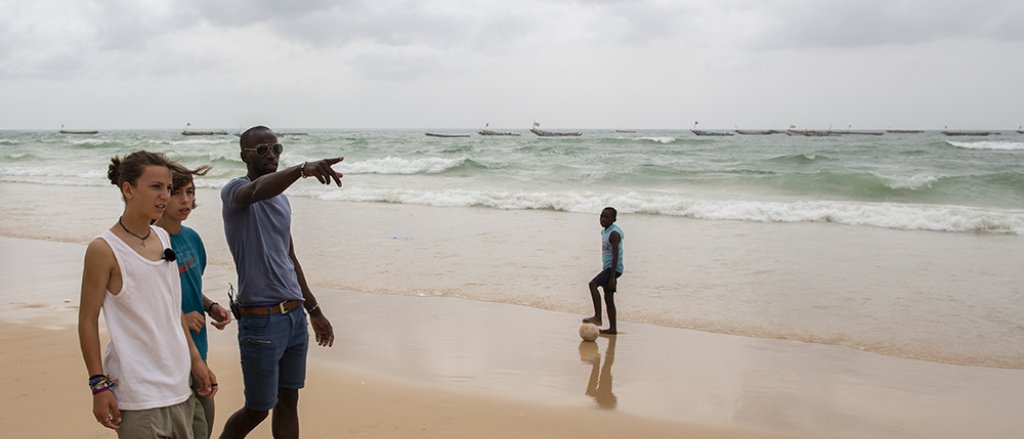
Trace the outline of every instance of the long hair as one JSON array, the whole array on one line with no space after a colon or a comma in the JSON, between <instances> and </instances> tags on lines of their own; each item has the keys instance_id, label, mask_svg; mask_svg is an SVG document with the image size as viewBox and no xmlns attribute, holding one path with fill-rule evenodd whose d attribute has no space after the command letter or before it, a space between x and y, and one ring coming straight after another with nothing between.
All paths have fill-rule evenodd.
<instances>
[{"instance_id":1,"label":"long hair","mask_svg":"<svg viewBox=\"0 0 1024 439\"><path fill-rule=\"evenodd\" d=\"M111 162L108 166L107 176L112 184L121 188L125 182L129 182L132 186L136 185L146 166L161 166L173 169L173 162L162 153L140 150L131 153L122 157L116 156L112 157Z\"/></svg>"}]
</instances>

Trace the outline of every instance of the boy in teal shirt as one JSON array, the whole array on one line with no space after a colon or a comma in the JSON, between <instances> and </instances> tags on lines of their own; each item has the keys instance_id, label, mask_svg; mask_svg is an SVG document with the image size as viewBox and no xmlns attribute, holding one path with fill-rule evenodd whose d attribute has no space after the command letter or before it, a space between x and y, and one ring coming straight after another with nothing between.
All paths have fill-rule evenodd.
<instances>
[{"instance_id":1,"label":"boy in teal shirt","mask_svg":"<svg viewBox=\"0 0 1024 439\"><path fill-rule=\"evenodd\" d=\"M602 329L599 333L608 335L617 334L616 310L614 302L614 293L616 292L617 280L623 273L623 251L622 242L624 235L621 229L614 224L617 218L617 210L612 207L605 207L600 214L600 223L602 227L602 271L590 281L589 286L595 312L594 316L583 319L583 323L592 323L602 327L602 313L601 298L597 287L602 287L604 291L604 296L609 322L609 329Z\"/></svg>"},{"instance_id":2,"label":"boy in teal shirt","mask_svg":"<svg viewBox=\"0 0 1024 439\"><path fill-rule=\"evenodd\" d=\"M155 224L168 232L181 281L183 317L203 361L207 361L208 344L206 328L206 314L213 319L212 324L219 329L223 329L231 320L231 312L202 293L202 277L206 267L206 256L205 247L201 238L195 230L182 225L196 206L193 176L206 174L211 168L205 165L193 171L178 164L172 170L172 189L170 199L162 216ZM207 439L211 436L214 418L214 399L196 395L196 404L193 420L193 431L196 439Z\"/></svg>"}]
</instances>

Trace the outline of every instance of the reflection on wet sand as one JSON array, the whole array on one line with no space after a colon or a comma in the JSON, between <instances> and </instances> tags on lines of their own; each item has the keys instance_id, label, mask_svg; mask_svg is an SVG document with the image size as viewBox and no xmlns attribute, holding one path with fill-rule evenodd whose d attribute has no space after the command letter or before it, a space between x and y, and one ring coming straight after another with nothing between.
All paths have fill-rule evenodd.
<instances>
[{"instance_id":1,"label":"reflection on wet sand","mask_svg":"<svg viewBox=\"0 0 1024 439\"><path fill-rule=\"evenodd\" d=\"M607 409L615 409L617 404L617 398L613 391L612 384L613 380L611 372L611 368L615 358L615 346L617 339L617 335L605 336L608 341L603 365L598 343L584 341L580 342L579 347L580 358L582 362L591 364L592 367L585 394L594 398L600 408Z\"/></svg>"}]
</instances>

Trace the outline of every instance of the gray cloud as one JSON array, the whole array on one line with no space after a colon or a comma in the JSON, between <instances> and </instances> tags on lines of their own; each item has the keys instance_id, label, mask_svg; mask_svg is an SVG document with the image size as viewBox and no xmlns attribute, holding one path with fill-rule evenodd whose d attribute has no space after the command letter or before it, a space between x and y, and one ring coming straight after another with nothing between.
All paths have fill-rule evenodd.
<instances>
[{"instance_id":1,"label":"gray cloud","mask_svg":"<svg viewBox=\"0 0 1024 439\"><path fill-rule=\"evenodd\" d=\"M752 7L763 19L763 26L746 44L750 47L762 49L776 49L818 47L866 47L887 44L916 44L951 38L971 38L1014 41L1024 40L1024 26L1018 25L1024 18L1024 4L1018 1L986 0L971 2L956 1L874 0L852 2L837 0L821 1L800 0L782 2Z\"/></svg>"},{"instance_id":2,"label":"gray cloud","mask_svg":"<svg viewBox=\"0 0 1024 439\"><path fill-rule=\"evenodd\" d=\"M655 41L697 47L766 50L839 47L846 48L894 44L914 44L950 38L973 38L1014 41L1024 41L1024 3L1019 1L983 0L977 2L904 0L777 0L773 1L729 0L711 3L694 0L679 2L604 0L489 2L398 1L394 2L307 0L294 2L230 0L215 1L189 0L168 4L148 3L125 0L104 0L85 3L42 0L32 6L16 1L0 19L0 74L4 77L68 77L80 74L99 53L130 58L136 54L161 49L152 45L161 38L205 28L268 33L265 37L321 49L336 49L363 42L388 47L428 47L438 53L497 54L555 44L583 44L643 46ZM383 67L388 56L400 64L413 65L419 61L398 59L404 56L396 52L371 63ZM202 53L203 46L187 49ZM389 76L405 68L398 66Z\"/></svg>"},{"instance_id":3,"label":"gray cloud","mask_svg":"<svg viewBox=\"0 0 1024 439\"><path fill-rule=\"evenodd\" d=\"M388 103L387 109L408 106L405 122L388 117L385 124L413 123L424 114L455 118L457 112L424 110L422 102L477 102L483 108L502 95L502 110L508 119L537 117L539 107L561 119L576 117L583 123L607 112L598 101L586 104L596 90L615 90L623 107L642 100L663 111L636 115L626 110L617 119L636 117L635 123L677 119L678 102L710 108L721 102L723 115L735 110L735 102L792 100L793 92L773 96L781 82L795 90L826 89L836 83L885 87L896 73L912 77L893 90L923 90L913 96L957 96L947 85L972 77L974 86L999 90L997 96L1020 96L1012 85L1023 67L1011 51L1020 50L1024 36L1024 1L829 0L552 0L492 1L426 0L422 1L316 0L293 2L254 0L139 2L127 0L0 0L0 86L10 99L15 92L28 101L61 89L59 98L90 93L122 93L126 84L174 99L178 93L165 93L168 85L204 91L199 96L257 88L287 87L281 98L295 99L295 108L311 104L301 99L321 99L311 107L334 108L339 100L368 108ZM723 100L739 83L765 95L751 100L750 93ZM969 68L949 73L950 53ZM940 91L916 78L939 75ZM960 94L973 97L980 94L960 85ZM373 119L367 111L354 116ZM843 68L823 69L829 63Z\"/></svg>"}]
</instances>

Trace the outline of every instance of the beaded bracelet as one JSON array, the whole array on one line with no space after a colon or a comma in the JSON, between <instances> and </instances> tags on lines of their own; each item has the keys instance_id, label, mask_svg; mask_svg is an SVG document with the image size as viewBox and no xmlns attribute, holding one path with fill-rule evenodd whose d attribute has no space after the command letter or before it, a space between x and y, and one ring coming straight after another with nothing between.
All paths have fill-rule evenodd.
<instances>
[{"instance_id":1,"label":"beaded bracelet","mask_svg":"<svg viewBox=\"0 0 1024 439\"><path fill-rule=\"evenodd\" d=\"M108 376L104 375L95 375L90 377L88 383L93 395L95 395L108 390L116 386L116 385Z\"/></svg>"}]
</instances>

